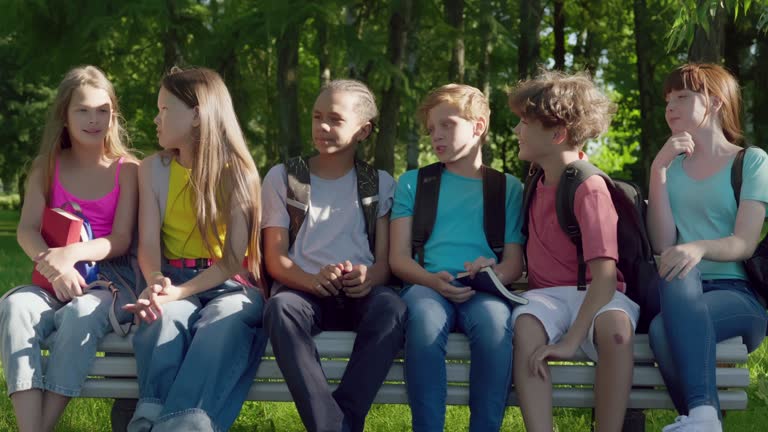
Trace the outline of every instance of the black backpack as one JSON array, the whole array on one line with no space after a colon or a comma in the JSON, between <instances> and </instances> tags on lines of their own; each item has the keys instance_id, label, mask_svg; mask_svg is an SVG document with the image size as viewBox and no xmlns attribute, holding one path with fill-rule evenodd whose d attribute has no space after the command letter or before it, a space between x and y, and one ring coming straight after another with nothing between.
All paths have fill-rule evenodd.
<instances>
[{"instance_id":1,"label":"black backpack","mask_svg":"<svg viewBox=\"0 0 768 432\"><path fill-rule=\"evenodd\" d=\"M293 245L309 209L309 201L311 192L309 162L309 157L299 157L289 158L285 163L286 179L286 206L289 216L289 249ZM358 197L364 218L369 247L375 258L375 247L376 225L378 211L379 173L376 169L361 160L355 159L355 165L357 180ZM269 297L273 280L263 268L265 295Z\"/></svg>"},{"instance_id":2,"label":"black backpack","mask_svg":"<svg viewBox=\"0 0 768 432\"><path fill-rule=\"evenodd\" d=\"M418 174L411 233L412 237L411 243L413 255L420 265L424 266L424 247L430 236L436 220L437 209L441 178L444 165L439 162L418 169ZM505 224L506 181L505 174L485 165L481 167L483 187L483 206L484 232L489 245L495 254L498 262L503 259Z\"/></svg>"},{"instance_id":3,"label":"black backpack","mask_svg":"<svg viewBox=\"0 0 768 432\"><path fill-rule=\"evenodd\" d=\"M630 182L612 179L598 168L588 162L579 160L568 165L560 179L556 196L556 209L559 225L576 246L578 261L577 289L586 290L586 266L583 255L581 233L574 211L574 201L576 190L588 178L594 175L600 175L605 181L618 216L617 235L619 258L617 265L625 280L627 296L640 306L640 315L636 331L640 333L647 333L650 322L659 311L658 281L659 277L655 261L645 225L646 203L639 188ZM525 182L524 201L524 218L523 231L527 239L530 205L538 183L544 173L543 169L533 165Z\"/></svg>"},{"instance_id":4,"label":"black backpack","mask_svg":"<svg viewBox=\"0 0 768 432\"><path fill-rule=\"evenodd\" d=\"M290 220L289 225L289 248L292 246L309 210L309 202L311 189L310 180L309 157L295 157L285 161L287 191L286 198L286 205ZM358 197L363 214L370 250L375 257L375 246L376 224L378 213L379 172L370 165L356 158L355 165L357 180Z\"/></svg>"},{"instance_id":5,"label":"black backpack","mask_svg":"<svg viewBox=\"0 0 768 432\"><path fill-rule=\"evenodd\" d=\"M760 301L764 306L768 305L768 236L765 236L759 243L754 252L752 257L744 261L745 268L750 284ZM731 173L731 183L738 208L740 201L740 195L742 183L743 161L746 151L753 146L749 146L739 151L734 161Z\"/></svg>"}]
</instances>

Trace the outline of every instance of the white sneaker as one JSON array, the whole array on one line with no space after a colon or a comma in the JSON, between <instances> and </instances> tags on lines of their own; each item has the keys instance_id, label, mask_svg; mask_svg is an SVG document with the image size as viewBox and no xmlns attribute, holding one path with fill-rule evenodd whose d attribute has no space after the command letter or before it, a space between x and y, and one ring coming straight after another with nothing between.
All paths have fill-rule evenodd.
<instances>
[{"instance_id":1,"label":"white sneaker","mask_svg":"<svg viewBox=\"0 0 768 432\"><path fill-rule=\"evenodd\" d=\"M678 416L673 424L668 425L662 429L662 432L722 432L722 426L720 421L715 419L713 420L701 420L693 419L687 416Z\"/></svg>"}]
</instances>

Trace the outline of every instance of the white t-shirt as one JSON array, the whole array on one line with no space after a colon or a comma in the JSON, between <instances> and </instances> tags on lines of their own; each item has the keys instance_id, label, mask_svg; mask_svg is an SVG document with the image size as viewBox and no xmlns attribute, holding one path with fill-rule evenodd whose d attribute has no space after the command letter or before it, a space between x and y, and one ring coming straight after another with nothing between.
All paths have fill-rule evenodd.
<instances>
[{"instance_id":1,"label":"white t-shirt","mask_svg":"<svg viewBox=\"0 0 768 432\"><path fill-rule=\"evenodd\" d=\"M369 246L364 217L358 198L356 170L354 168L338 179L328 180L310 174L311 189L308 214L298 233L295 241L289 250L289 258L306 272L313 274L318 272L325 265L334 264L348 260L354 265L362 264L369 266L375 262ZM285 165L279 164L270 169L263 182L262 189L262 228L273 227L289 228L289 217L286 205L286 180ZM392 206L395 183L391 175L384 171L379 170L379 192L378 217L386 216Z\"/></svg>"}]
</instances>

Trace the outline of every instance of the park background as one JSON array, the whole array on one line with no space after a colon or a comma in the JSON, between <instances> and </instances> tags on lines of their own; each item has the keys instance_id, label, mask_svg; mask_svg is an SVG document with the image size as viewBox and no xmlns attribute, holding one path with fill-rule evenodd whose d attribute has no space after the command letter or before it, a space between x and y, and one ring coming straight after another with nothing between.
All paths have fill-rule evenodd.
<instances>
[{"instance_id":1,"label":"park background","mask_svg":"<svg viewBox=\"0 0 768 432\"><path fill-rule=\"evenodd\" d=\"M396 175L433 160L428 139L415 118L416 107L429 90L449 82L463 82L480 88L491 100L491 134L483 152L486 163L521 177L525 170L517 157L517 142L512 130L518 120L507 108L507 90L521 79L535 75L540 68L589 72L619 106L609 132L586 148L592 161L612 176L629 179L646 188L650 162L669 134L664 117L663 79L675 66L688 61L719 62L735 74L742 86L746 143L768 147L768 0L328 0L308 1L286 0L0 0L0 253L0 293L28 280L32 265L14 240L24 173L37 152L48 105L64 73L75 65L92 64L101 67L114 83L133 146L146 156L157 148L155 135L156 95L161 77L173 66L204 66L217 70L226 81L252 153L262 174L282 159L311 151L311 109L320 85L333 78L354 78L367 82L376 94L381 114L376 132L361 147L359 156ZM727 414L726 431L759 431L768 423L768 342L750 358L749 410ZM292 404L248 402L232 430L303 430ZM110 400L73 401L59 427L61 431L108 430ZM410 431L410 413L406 406L376 405L369 416L367 431ZM589 431L590 411L560 408L556 411L558 431ZM467 407L449 407L446 430L466 430L469 413ZM0 430L16 430L8 397L0 399ZM674 419L672 411L653 411L648 417L649 430L657 430ZM509 407L503 430L523 430L518 407Z\"/></svg>"}]
</instances>

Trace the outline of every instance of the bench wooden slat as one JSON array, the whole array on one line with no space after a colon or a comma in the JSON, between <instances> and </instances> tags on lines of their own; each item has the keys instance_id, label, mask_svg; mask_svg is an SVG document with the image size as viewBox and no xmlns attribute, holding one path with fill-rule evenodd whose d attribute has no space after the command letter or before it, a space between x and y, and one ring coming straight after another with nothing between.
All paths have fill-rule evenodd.
<instances>
[{"instance_id":1,"label":"bench wooden slat","mask_svg":"<svg viewBox=\"0 0 768 432\"><path fill-rule=\"evenodd\" d=\"M81 396L103 398L137 398L136 363L132 353L132 334L125 338L110 334L105 337L100 346L101 351L109 353L125 353L127 357L117 356L96 357L91 372L91 378L85 383ZM595 377L595 366L580 352L571 362L555 362L550 365L553 381L556 386L553 390L553 405L560 407L592 407L594 403L594 393L591 387ZM654 409L660 408L669 409L673 407L654 362L647 335L636 335L634 345L634 355L633 388L630 394L629 406L633 408ZM727 367L747 361L747 350L740 338L734 338L717 344L717 363L727 365L716 370L717 382L722 409L746 409L748 398L744 389L749 386L749 371L742 367ZM446 403L452 405L466 405L468 401L469 360L470 356L468 340L463 334L451 334L448 339L446 368L449 383ZM323 332L315 337L326 375L331 381L340 379L347 365L346 361L353 346L355 332ZM257 379L249 391L248 400L290 402L292 399L275 360L272 349L269 345L257 373ZM404 367L401 357L393 365L376 399L377 403L408 403L404 382ZM511 405L517 405L516 393L512 391L507 402Z\"/></svg>"},{"instance_id":2,"label":"bench wooden slat","mask_svg":"<svg viewBox=\"0 0 768 432\"><path fill-rule=\"evenodd\" d=\"M138 384L132 380L108 379L89 379L83 387L81 397L108 398L138 398ZM633 389L630 395L629 402L629 408L672 409L673 405L665 390L641 389ZM553 393L553 405L561 407L588 408L594 406L594 392L590 389L568 389L554 388ZM256 382L251 388L248 395L248 400L263 401L292 402L286 384L273 382ZM407 397L404 384L384 384L377 395L375 403L394 404L407 404ZM720 390L718 394L722 408L728 410L742 410L747 408L747 393L742 390ZM449 386L447 394L447 405L467 405L469 396L467 386ZM517 396L512 391L508 401L508 405L518 405ZM330 387L335 388L335 384Z\"/></svg>"},{"instance_id":3,"label":"bench wooden slat","mask_svg":"<svg viewBox=\"0 0 768 432\"><path fill-rule=\"evenodd\" d=\"M321 332L315 338L320 356L327 358L347 358L352 349L355 333L343 331ZM717 361L723 363L746 363L748 353L739 336L722 342L717 345ZM469 344L465 335L453 333L449 335L446 349L448 360L470 360ZM126 353L132 353L132 334L124 338L111 333L104 338L99 349L105 352ZM652 362L654 358L652 351L648 343L648 335L636 335L634 346L634 356L635 362ZM571 361L590 361L587 357L580 351ZM274 353L269 343L264 356L273 357Z\"/></svg>"},{"instance_id":4,"label":"bench wooden slat","mask_svg":"<svg viewBox=\"0 0 768 432\"><path fill-rule=\"evenodd\" d=\"M551 365L552 381L555 385L590 385L594 383L595 375L595 367L580 365L559 365ZM94 362L91 372L92 376L117 377L136 377L136 363L133 357L98 357ZM749 370L742 368L717 368L716 373L717 386L722 388L745 387L749 386ZM635 366L633 373L633 385L638 386L664 386L663 380L657 368L650 366ZM449 363L446 367L448 382L469 382L469 363ZM257 374L257 379L271 379L282 380L282 375L276 362L272 359L264 359L260 365ZM328 379L335 380L341 379L347 364L344 360L323 360L322 365ZM387 375L386 381L404 381L404 367L402 362L395 362Z\"/></svg>"}]
</instances>

